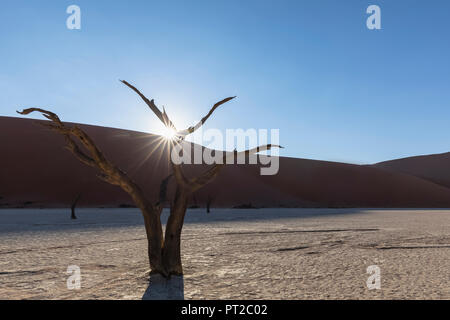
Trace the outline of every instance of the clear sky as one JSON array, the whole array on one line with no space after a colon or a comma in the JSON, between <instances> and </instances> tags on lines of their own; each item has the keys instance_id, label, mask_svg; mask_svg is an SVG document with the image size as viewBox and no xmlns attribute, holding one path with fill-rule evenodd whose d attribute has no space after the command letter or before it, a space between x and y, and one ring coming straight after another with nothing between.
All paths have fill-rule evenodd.
<instances>
[{"instance_id":1,"label":"clear sky","mask_svg":"<svg viewBox=\"0 0 450 320\"><path fill-rule=\"evenodd\" d=\"M164 105L179 129L191 125L205 114L213 103L231 95L238 95L237 99L221 107L207 123L207 128L280 128L280 143L286 147L280 154L286 156L357 163L371 163L401 157L450 151L450 1L313 0L273 1L256 0L160 1L42 0L38 1L2 0L0 6L0 116L18 116L14 111L22 107L41 106L57 112L63 120L158 133L162 126L135 94L117 81L123 79L132 82L159 105ZM371 3L381 7L382 30L368 30L366 26L366 9ZM81 7L81 30L67 30L66 25L66 8L73 3Z\"/></svg>"}]
</instances>

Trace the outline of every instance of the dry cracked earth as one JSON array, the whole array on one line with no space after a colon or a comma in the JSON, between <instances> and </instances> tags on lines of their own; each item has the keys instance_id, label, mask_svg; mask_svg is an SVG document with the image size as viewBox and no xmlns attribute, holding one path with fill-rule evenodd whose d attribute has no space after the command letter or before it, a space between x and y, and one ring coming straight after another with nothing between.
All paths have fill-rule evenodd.
<instances>
[{"instance_id":1,"label":"dry cracked earth","mask_svg":"<svg viewBox=\"0 0 450 320\"><path fill-rule=\"evenodd\" d=\"M214 209L208 216L203 209L193 209L188 211L182 237L182 250L184 269L184 299L450 299L450 210L408 210L324 209ZM0 210L0 299L141 299L148 286L147 244L141 215L137 209L79 209L77 220L71 222L69 209L33 209L11 210ZM67 288L67 268L71 265L79 266L81 273L81 289L72 291ZM368 290L366 283L368 278L367 267L376 264L380 269L381 289Z\"/></svg>"}]
</instances>

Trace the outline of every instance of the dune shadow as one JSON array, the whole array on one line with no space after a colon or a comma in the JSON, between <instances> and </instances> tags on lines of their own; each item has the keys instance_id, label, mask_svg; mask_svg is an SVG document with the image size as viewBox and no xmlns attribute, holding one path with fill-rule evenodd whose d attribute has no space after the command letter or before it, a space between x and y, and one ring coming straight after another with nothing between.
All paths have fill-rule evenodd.
<instances>
[{"instance_id":1,"label":"dune shadow","mask_svg":"<svg viewBox=\"0 0 450 320\"><path fill-rule=\"evenodd\" d=\"M77 211L78 220L70 220L68 209L0 209L0 234L11 233L57 231L71 231L99 229L110 229L128 227L143 227L142 213L137 208L127 208L121 209L115 208L105 209L91 208L82 208ZM326 208L272 208L250 209L230 209L218 208L211 209L211 213L207 214L205 209L188 209L185 220L185 224L243 222L305 218L331 216L338 216L367 213L367 209L347 208L334 209ZM164 209L161 219L164 224L167 220L170 209Z\"/></svg>"},{"instance_id":2,"label":"dune shadow","mask_svg":"<svg viewBox=\"0 0 450 320\"><path fill-rule=\"evenodd\" d=\"M367 209L351 208L262 208L258 209L211 209L211 214L205 214L202 209L192 209L188 211L185 220L186 224L227 222L248 222L255 221L276 220L319 217L334 216L340 216L356 214L368 213ZM163 214L162 218L164 222L166 217Z\"/></svg>"},{"instance_id":3,"label":"dune shadow","mask_svg":"<svg viewBox=\"0 0 450 320\"><path fill-rule=\"evenodd\" d=\"M151 274L148 287L142 297L142 300L184 300L184 276L172 276L169 278L165 278L158 274Z\"/></svg>"}]
</instances>

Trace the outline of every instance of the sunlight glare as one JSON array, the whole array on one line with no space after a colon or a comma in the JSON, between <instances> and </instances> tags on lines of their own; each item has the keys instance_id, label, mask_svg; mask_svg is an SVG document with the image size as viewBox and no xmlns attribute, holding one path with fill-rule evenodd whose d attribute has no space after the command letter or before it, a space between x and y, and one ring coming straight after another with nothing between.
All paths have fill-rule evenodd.
<instances>
[{"instance_id":1,"label":"sunlight glare","mask_svg":"<svg viewBox=\"0 0 450 320\"><path fill-rule=\"evenodd\" d=\"M174 139L176 135L176 131L174 129L170 128L165 128L164 133L163 131L163 136L168 140L172 140Z\"/></svg>"}]
</instances>

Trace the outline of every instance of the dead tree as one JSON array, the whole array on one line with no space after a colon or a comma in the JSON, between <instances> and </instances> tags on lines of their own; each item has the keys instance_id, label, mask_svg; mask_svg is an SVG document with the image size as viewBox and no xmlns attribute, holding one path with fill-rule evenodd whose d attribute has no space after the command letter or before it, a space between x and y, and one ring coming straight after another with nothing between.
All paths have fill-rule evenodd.
<instances>
[{"instance_id":1,"label":"dead tree","mask_svg":"<svg viewBox=\"0 0 450 320\"><path fill-rule=\"evenodd\" d=\"M79 200L81 196L81 194L78 194L74 200L73 201L71 207L71 219L73 220L77 219L76 215L75 214L75 209Z\"/></svg>"},{"instance_id":2,"label":"dead tree","mask_svg":"<svg viewBox=\"0 0 450 320\"><path fill-rule=\"evenodd\" d=\"M83 163L98 170L98 177L104 181L120 187L129 194L143 215L148 243L148 254L151 274L160 274L165 277L172 275L182 275L183 271L182 267L180 247L181 241L181 233L189 198L192 194L213 180L224 166L230 154L226 153L223 158L223 162L212 166L202 174L196 177L187 178L181 165L171 163L173 173L163 180L160 186L160 194L158 203L152 203L137 184L123 171L108 160L88 135L77 126L66 126L55 113L38 108L30 108L17 113L27 115L36 111L41 113L52 122L40 123L44 126L64 136L68 149ZM174 146L184 143L185 137L200 128L204 123L219 106L233 99L234 97L227 98L215 104L206 116L195 126L178 132L163 108L162 113L152 100L147 99L140 91L126 81L121 81L138 94L166 127L176 131L176 136L170 144L169 153ZM175 176L176 186L175 193L170 203L170 212L164 235L161 220L161 215L167 192L167 186L171 176ZM232 156L246 156L280 146L270 144L242 152L232 154ZM80 149L79 143L83 146L85 150Z\"/></svg>"},{"instance_id":3,"label":"dead tree","mask_svg":"<svg viewBox=\"0 0 450 320\"><path fill-rule=\"evenodd\" d=\"M206 207L208 215L210 212L210 207L213 199L211 195L208 195L207 198Z\"/></svg>"}]
</instances>

